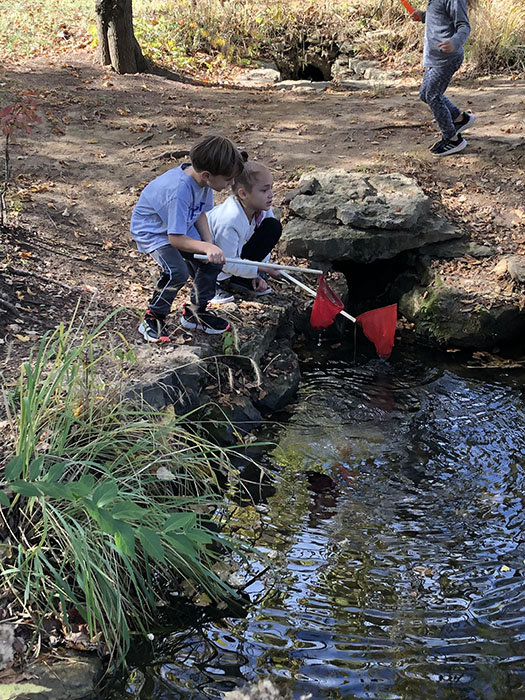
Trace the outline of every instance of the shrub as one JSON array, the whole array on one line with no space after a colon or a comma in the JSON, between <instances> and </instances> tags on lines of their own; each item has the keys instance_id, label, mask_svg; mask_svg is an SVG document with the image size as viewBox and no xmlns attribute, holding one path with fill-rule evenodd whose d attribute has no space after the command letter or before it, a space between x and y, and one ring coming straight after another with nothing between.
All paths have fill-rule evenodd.
<instances>
[{"instance_id":1,"label":"shrub","mask_svg":"<svg viewBox=\"0 0 525 700\"><path fill-rule=\"evenodd\" d=\"M240 63L260 58L285 55L292 48L295 52L312 39L346 41L351 43L358 56L389 62L414 63L421 58L422 26L411 21L399 0L306 0L269 0L265 4L234 0L134 0L135 33L145 53L154 61L173 67L204 71L222 67L228 61ZM0 48L6 56L17 57L87 46L92 42L94 16L93 0L68 0L63 3L19 0L0 16ZM524 68L525 26L523 0L478 0L471 12L473 31L467 47L469 54L483 71L509 67L520 70ZM34 16L38 11L39 23L34 23Z\"/></svg>"}]
</instances>

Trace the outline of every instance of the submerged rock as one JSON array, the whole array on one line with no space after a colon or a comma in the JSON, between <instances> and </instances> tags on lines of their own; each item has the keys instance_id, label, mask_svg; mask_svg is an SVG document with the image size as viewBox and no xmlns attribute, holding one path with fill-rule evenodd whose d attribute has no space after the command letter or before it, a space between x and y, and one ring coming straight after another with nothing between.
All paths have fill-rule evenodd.
<instances>
[{"instance_id":1,"label":"submerged rock","mask_svg":"<svg viewBox=\"0 0 525 700\"><path fill-rule=\"evenodd\" d=\"M14 683L3 683L0 696L8 700L16 698L35 700L77 700L96 697L95 686L100 677L102 665L100 659L95 655L79 654L71 651L63 652L61 659L52 663L32 662L24 668L24 679Z\"/></svg>"},{"instance_id":2,"label":"submerged rock","mask_svg":"<svg viewBox=\"0 0 525 700\"><path fill-rule=\"evenodd\" d=\"M270 679L264 679L255 684L247 685L242 688L227 692L224 696L225 700L287 700L292 698L292 695L288 693L283 694L275 684ZM300 696L299 700L309 700L312 696L310 694Z\"/></svg>"}]
</instances>

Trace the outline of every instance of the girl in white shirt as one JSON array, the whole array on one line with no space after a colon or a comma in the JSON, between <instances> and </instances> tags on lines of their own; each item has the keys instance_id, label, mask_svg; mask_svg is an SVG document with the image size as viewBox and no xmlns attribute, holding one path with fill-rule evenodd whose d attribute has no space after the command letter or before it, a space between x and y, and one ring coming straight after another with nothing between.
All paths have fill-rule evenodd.
<instances>
[{"instance_id":1,"label":"girl in white shirt","mask_svg":"<svg viewBox=\"0 0 525 700\"><path fill-rule=\"evenodd\" d=\"M247 161L241 174L232 185L233 193L225 202L213 208L207 216L214 243L222 249L226 258L242 258L261 262L260 266L226 263L218 277L216 296L209 302L215 304L233 301L234 297L227 291L228 287L248 292L251 296L261 296L272 292L265 278L267 274L278 278L279 272L264 267L264 262L269 262L270 253L280 237L282 230L280 222L274 218L271 206L273 199L273 177L267 166L254 161Z\"/></svg>"}]
</instances>

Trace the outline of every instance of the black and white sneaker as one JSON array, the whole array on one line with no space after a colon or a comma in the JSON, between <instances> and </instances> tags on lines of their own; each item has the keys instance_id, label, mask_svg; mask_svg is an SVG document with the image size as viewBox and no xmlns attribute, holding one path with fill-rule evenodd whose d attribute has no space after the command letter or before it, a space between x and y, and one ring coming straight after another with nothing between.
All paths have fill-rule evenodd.
<instances>
[{"instance_id":1,"label":"black and white sneaker","mask_svg":"<svg viewBox=\"0 0 525 700\"><path fill-rule=\"evenodd\" d=\"M139 332L147 342L156 343L166 343L170 342L170 338L165 332L165 317L156 317L149 309L145 315L144 319L138 327Z\"/></svg>"},{"instance_id":2,"label":"black and white sneaker","mask_svg":"<svg viewBox=\"0 0 525 700\"><path fill-rule=\"evenodd\" d=\"M217 285L215 294L213 298L209 302L209 304L216 305L227 303L235 301L234 296L225 289L219 285Z\"/></svg>"},{"instance_id":3,"label":"black and white sneaker","mask_svg":"<svg viewBox=\"0 0 525 700\"><path fill-rule=\"evenodd\" d=\"M436 156L444 156L456 153L462 151L467 145L467 141L460 135L453 139L444 139L436 143L429 149L432 154Z\"/></svg>"},{"instance_id":4,"label":"black and white sneaker","mask_svg":"<svg viewBox=\"0 0 525 700\"><path fill-rule=\"evenodd\" d=\"M461 134L464 131L472 127L476 120L476 116L472 113L464 112L463 111L461 120L458 122L454 122L454 125L457 129L457 135Z\"/></svg>"},{"instance_id":5,"label":"black and white sneaker","mask_svg":"<svg viewBox=\"0 0 525 700\"><path fill-rule=\"evenodd\" d=\"M181 319L181 325L185 328L190 329L201 330L208 334L221 334L229 330L230 324L227 320L209 311L195 312L185 305Z\"/></svg>"}]
</instances>

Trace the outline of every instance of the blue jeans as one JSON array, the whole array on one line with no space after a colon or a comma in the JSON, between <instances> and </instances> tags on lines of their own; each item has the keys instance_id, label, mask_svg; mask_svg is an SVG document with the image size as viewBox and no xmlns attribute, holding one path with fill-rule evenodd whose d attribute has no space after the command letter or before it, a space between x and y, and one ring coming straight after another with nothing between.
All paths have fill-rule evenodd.
<instances>
[{"instance_id":1,"label":"blue jeans","mask_svg":"<svg viewBox=\"0 0 525 700\"><path fill-rule=\"evenodd\" d=\"M457 106L448 99L444 94L454 74L461 65L463 58L459 57L446 62L442 65L427 67L425 71L419 94L420 99L427 104L430 108L442 133L444 139L453 139L456 134L456 128L453 122L461 113Z\"/></svg>"},{"instance_id":2,"label":"blue jeans","mask_svg":"<svg viewBox=\"0 0 525 700\"><path fill-rule=\"evenodd\" d=\"M209 301L215 294L217 277L222 268L222 265L196 260L189 254L182 254L175 246L167 245L150 252L151 257L162 267L162 273L158 281L149 304L149 310L157 317L165 317L169 314L173 301L190 276L193 281L190 298L192 310L196 312L204 311Z\"/></svg>"}]
</instances>

